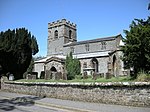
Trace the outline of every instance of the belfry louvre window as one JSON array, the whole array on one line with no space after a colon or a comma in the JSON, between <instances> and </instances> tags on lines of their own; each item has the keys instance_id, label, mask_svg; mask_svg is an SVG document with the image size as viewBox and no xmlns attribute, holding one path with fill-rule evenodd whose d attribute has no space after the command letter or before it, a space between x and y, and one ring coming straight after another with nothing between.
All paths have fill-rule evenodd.
<instances>
[{"instance_id":1,"label":"belfry louvre window","mask_svg":"<svg viewBox=\"0 0 150 112\"><path fill-rule=\"evenodd\" d=\"M89 44L86 44L85 47L86 51L89 51Z\"/></svg>"},{"instance_id":2,"label":"belfry louvre window","mask_svg":"<svg viewBox=\"0 0 150 112\"><path fill-rule=\"evenodd\" d=\"M55 30L54 35L55 39L59 38L58 37L58 32L59 31Z\"/></svg>"},{"instance_id":3,"label":"belfry louvre window","mask_svg":"<svg viewBox=\"0 0 150 112\"><path fill-rule=\"evenodd\" d=\"M69 39L73 38L72 37L72 32L73 31L69 30Z\"/></svg>"}]
</instances>

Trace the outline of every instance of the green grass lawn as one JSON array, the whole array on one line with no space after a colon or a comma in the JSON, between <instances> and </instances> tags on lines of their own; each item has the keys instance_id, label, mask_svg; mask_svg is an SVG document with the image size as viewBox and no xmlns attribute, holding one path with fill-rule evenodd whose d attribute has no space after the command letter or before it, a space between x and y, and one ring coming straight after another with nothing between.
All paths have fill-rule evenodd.
<instances>
[{"instance_id":1,"label":"green grass lawn","mask_svg":"<svg viewBox=\"0 0 150 112\"><path fill-rule=\"evenodd\" d=\"M132 80L128 77L113 77L109 79L101 78L96 79L98 80L94 80L91 78L85 79L81 79L67 80L47 80L43 79L29 80L24 79L16 80L18 82L62 82L66 83L73 82L125 82L134 81Z\"/></svg>"}]
</instances>

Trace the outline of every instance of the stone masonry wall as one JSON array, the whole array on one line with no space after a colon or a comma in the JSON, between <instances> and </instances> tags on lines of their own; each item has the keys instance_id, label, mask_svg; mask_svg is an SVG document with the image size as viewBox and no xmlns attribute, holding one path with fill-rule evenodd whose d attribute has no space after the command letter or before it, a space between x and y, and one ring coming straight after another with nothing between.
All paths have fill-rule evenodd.
<instances>
[{"instance_id":1,"label":"stone masonry wall","mask_svg":"<svg viewBox=\"0 0 150 112\"><path fill-rule=\"evenodd\" d=\"M150 107L150 82L142 82L144 83L138 82L134 82L132 83L128 82L120 83L122 82L110 83L63 83L37 83L17 82L2 82L1 85L1 90L6 91L19 93L35 95L40 96L44 96L56 98L74 100L83 101L100 103L113 104L125 105L134 106L143 106Z\"/></svg>"}]
</instances>

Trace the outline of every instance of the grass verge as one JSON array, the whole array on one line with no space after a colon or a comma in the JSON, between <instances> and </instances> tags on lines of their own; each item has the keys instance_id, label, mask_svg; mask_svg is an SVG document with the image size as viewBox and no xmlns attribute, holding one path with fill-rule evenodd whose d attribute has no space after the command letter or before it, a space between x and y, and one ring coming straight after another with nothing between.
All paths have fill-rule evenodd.
<instances>
[{"instance_id":1,"label":"grass verge","mask_svg":"<svg viewBox=\"0 0 150 112\"><path fill-rule=\"evenodd\" d=\"M51 80L53 79L49 80L41 79L32 80L28 80L24 79L16 80L18 82L62 82L66 83L75 82L84 82L84 83L88 82L86 83L91 82L125 82L134 81L130 79L132 78L128 77L113 77L109 79L101 78L99 78L95 80L91 79L93 78L81 79L67 80Z\"/></svg>"}]
</instances>

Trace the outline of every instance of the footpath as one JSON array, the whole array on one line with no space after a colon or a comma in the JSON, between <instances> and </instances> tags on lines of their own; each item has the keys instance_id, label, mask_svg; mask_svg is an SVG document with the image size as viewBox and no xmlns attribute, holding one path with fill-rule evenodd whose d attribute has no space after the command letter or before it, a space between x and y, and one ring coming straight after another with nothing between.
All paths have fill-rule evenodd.
<instances>
[{"instance_id":1,"label":"footpath","mask_svg":"<svg viewBox=\"0 0 150 112\"><path fill-rule=\"evenodd\" d=\"M96 103L83 102L75 101L64 100L51 98L47 98L39 97L31 95L20 94L16 93L12 93L1 91L0 92L0 97L6 98L7 99L11 99L15 101L26 102L26 103L31 102L32 102L36 105L41 105L47 107L52 107L62 109L68 110L70 112L121 112L119 111L124 112L150 112L150 108L138 107L133 107L117 105L102 104Z\"/></svg>"}]
</instances>

